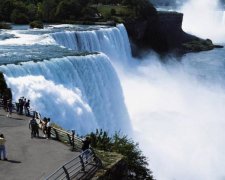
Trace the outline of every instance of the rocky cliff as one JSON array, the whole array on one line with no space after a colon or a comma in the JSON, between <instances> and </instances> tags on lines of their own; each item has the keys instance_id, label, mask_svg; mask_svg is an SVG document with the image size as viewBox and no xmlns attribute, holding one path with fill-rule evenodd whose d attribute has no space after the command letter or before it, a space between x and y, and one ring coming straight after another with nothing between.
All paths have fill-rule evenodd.
<instances>
[{"instance_id":1,"label":"rocky cliff","mask_svg":"<svg viewBox=\"0 0 225 180\"><path fill-rule=\"evenodd\" d=\"M7 87L7 86L4 76L2 72L0 72L0 98L2 96L6 96L7 98L12 99L12 96L11 89Z\"/></svg>"},{"instance_id":2,"label":"rocky cliff","mask_svg":"<svg viewBox=\"0 0 225 180\"><path fill-rule=\"evenodd\" d=\"M201 51L206 50L210 50L214 48L212 41L208 40L204 40L192 35L185 33L182 29L183 14L175 12L158 12L156 15L138 19L134 20L127 21L125 24L129 37L136 46L132 49L134 55L138 55L139 51L151 48L157 52L161 54L166 53L173 52L181 54L189 52Z\"/></svg>"}]
</instances>

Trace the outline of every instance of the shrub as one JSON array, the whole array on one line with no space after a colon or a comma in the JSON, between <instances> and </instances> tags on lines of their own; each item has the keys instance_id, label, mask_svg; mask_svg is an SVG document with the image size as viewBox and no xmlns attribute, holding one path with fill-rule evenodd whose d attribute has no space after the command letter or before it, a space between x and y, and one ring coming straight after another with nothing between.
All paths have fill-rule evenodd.
<instances>
[{"instance_id":1,"label":"shrub","mask_svg":"<svg viewBox=\"0 0 225 180\"><path fill-rule=\"evenodd\" d=\"M91 142L91 146L94 148L101 150L119 153L125 156L125 160L128 166L129 175L129 179L139 179L152 180L153 178L152 173L149 168L148 170L148 165L147 158L143 155L141 150L139 149L139 145L130 139L126 136L122 136L118 133L116 132L113 137L109 137L107 132L100 130L96 130L96 133L92 133L90 134Z\"/></svg>"},{"instance_id":2,"label":"shrub","mask_svg":"<svg viewBox=\"0 0 225 180\"><path fill-rule=\"evenodd\" d=\"M36 28L43 29L44 26L42 22L40 21L34 21L29 24L30 26L30 28Z\"/></svg>"}]
</instances>

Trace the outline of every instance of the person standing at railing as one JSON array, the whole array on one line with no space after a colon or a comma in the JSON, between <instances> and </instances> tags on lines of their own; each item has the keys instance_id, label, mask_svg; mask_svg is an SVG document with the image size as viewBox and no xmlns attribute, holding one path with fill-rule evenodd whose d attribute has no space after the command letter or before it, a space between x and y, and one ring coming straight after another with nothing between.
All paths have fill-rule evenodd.
<instances>
[{"instance_id":1,"label":"person standing at railing","mask_svg":"<svg viewBox=\"0 0 225 180\"><path fill-rule=\"evenodd\" d=\"M47 132L47 138L45 139L49 139L51 136L51 129L50 118L48 118L47 121L47 126L46 124Z\"/></svg>"},{"instance_id":2,"label":"person standing at railing","mask_svg":"<svg viewBox=\"0 0 225 180\"><path fill-rule=\"evenodd\" d=\"M47 138L46 133L47 135L47 118L45 117L44 116L43 120L40 121L42 130L45 138Z\"/></svg>"},{"instance_id":3,"label":"person standing at railing","mask_svg":"<svg viewBox=\"0 0 225 180\"><path fill-rule=\"evenodd\" d=\"M29 112L30 104L30 100L26 101L28 102L25 101L24 107L25 111L25 115L28 116L30 116L30 110Z\"/></svg>"},{"instance_id":4,"label":"person standing at railing","mask_svg":"<svg viewBox=\"0 0 225 180\"><path fill-rule=\"evenodd\" d=\"M19 114L22 115L23 113L23 106L24 100L23 102L24 97L21 97L19 100Z\"/></svg>"},{"instance_id":5,"label":"person standing at railing","mask_svg":"<svg viewBox=\"0 0 225 180\"><path fill-rule=\"evenodd\" d=\"M91 141L89 136L87 136L83 141L82 139L83 145L82 144L82 149L83 157L82 155L83 159L85 156L86 162L86 164L89 157L90 152L89 152Z\"/></svg>"},{"instance_id":6,"label":"person standing at railing","mask_svg":"<svg viewBox=\"0 0 225 180\"><path fill-rule=\"evenodd\" d=\"M7 104L8 112L6 116L8 117L12 117L12 111L13 107L12 100L10 99Z\"/></svg>"}]
</instances>

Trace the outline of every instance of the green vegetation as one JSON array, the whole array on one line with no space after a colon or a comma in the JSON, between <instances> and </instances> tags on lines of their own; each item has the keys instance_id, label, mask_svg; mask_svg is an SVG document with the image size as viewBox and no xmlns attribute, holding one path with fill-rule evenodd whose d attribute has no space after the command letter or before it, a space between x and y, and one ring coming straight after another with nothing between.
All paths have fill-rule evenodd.
<instances>
[{"instance_id":1,"label":"green vegetation","mask_svg":"<svg viewBox=\"0 0 225 180\"><path fill-rule=\"evenodd\" d=\"M118 153L124 156L124 159L127 164L128 168L128 173L129 179L147 179L151 180L153 179L152 172L148 169L148 165L147 158L143 155L141 150L139 148L138 144L134 142L126 136L122 136L118 133L114 133L113 137L109 137L107 132L100 130L96 130L96 133L92 133L90 134L91 142L91 146L94 148L108 152L113 152ZM111 163L112 162L107 162L111 159L107 160L106 158L102 157L103 161L103 165L106 164L106 165ZM104 153L98 153L102 155L99 156L104 156Z\"/></svg>"},{"instance_id":2,"label":"green vegetation","mask_svg":"<svg viewBox=\"0 0 225 180\"><path fill-rule=\"evenodd\" d=\"M100 21L113 20L116 22L122 22L128 18L137 18L150 15L157 13L156 12L155 8L150 4L148 0L84 0L1 0L0 7L0 21L10 22L18 24L27 24L33 21L38 21L50 23L57 23L85 21L93 22L94 21Z\"/></svg>"},{"instance_id":3,"label":"green vegetation","mask_svg":"<svg viewBox=\"0 0 225 180\"><path fill-rule=\"evenodd\" d=\"M198 40L195 40L185 43L182 44L182 48L183 47L185 51L191 52L195 52L204 51L211 50L215 47L214 46L211 40L207 39L206 40L200 39L196 39Z\"/></svg>"}]
</instances>

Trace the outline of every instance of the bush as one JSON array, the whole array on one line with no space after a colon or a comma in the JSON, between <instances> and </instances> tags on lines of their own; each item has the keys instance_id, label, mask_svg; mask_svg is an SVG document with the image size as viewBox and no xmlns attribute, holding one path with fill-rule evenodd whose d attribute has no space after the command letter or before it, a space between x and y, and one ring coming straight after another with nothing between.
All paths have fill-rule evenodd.
<instances>
[{"instance_id":1,"label":"bush","mask_svg":"<svg viewBox=\"0 0 225 180\"><path fill-rule=\"evenodd\" d=\"M40 21L34 21L29 24L30 26L30 28L36 28L43 29L44 26L42 22Z\"/></svg>"},{"instance_id":2,"label":"bush","mask_svg":"<svg viewBox=\"0 0 225 180\"><path fill-rule=\"evenodd\" d=\"M129 175L129 179L140 179L151 180L153 179L152 172L148 169L148 165L147 158L143 155L141 150L139 148L138 144L133 142L133 141L126 136L122 136L118 133L116 132L113 137L109 137L107 132L100 130L96 130L96 133L92 133L90 134L91 142L91 146L94 148L101 150L119 153L125 156L125 160L128 166Z\"/></svg>"}]
</instances>

